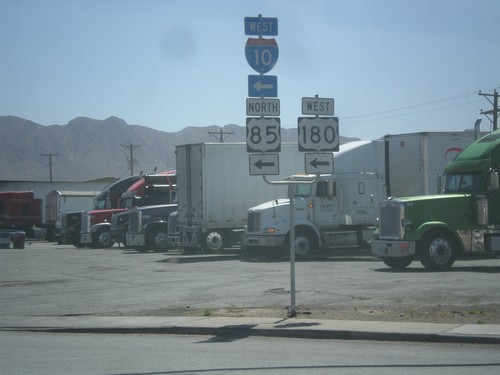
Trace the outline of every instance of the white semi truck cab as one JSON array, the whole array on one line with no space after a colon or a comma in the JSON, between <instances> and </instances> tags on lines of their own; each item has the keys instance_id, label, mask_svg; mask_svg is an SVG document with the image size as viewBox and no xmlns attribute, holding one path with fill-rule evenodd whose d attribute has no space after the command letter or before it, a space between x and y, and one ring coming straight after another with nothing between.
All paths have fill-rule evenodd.
<instances>
[{"instance_id":1,"label":"white semi truck cab","mask_svg":"<svg viewBox=\"0 0 500 375\"><path fill-rule=\"evenodd\" d=\"M377 203L384 194L384 181L375 174L365 173L347 173L336 175L297 175L289 177L291 194L294 198L295 251L297 258L305 258L317 251L329 247L351 245L363 245L371 236L377 213ZM255 253L260 252L270 258L276 258L286 254L289 247L290 215L290 198L273 200L249 209L247 225L243 236L242 247L247 251ZM307 179L314 182L310 184L293 183Z\"/></svg>"}]
</instances>

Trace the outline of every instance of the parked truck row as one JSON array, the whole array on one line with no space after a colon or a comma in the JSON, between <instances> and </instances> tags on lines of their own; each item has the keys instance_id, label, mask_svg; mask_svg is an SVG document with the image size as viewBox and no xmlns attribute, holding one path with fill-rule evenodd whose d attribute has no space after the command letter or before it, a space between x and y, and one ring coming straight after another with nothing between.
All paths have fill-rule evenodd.
<instances>
[{"instance_id":1,"label":"parked truck row","mask_svg":"<svg viewBox=\"0 0 500 375\"><path fill-rule=\"evenodd\" d=\"M443 171L446 164L454 159L458 153L474 140L474 132L436 132L389 135L380 140L351 142L340 146L340 151L334 154L334 173L320 176L298 175L289 177L291 194L294 200L295 234L294 248L298 258L305 258L317 251L330 247L351 245L366 246L371 238L377 222L377 209L379 202L390 196L438 193L438 175ZM281 198L272 200L250 208L248 212L248 224L244 233L242 246L247 250L253 252L259 251L271 258L281 257L289 251L290 213L290 198ZM292 183L309 180L310 184Z\"/></svg>"},{"instance_id":2,"label":"parked truck row","mask_svg":"<svg viewBox=\"0 0 500 375\"><path fill-rule=\"evenodd\" d=\"M180 145L176 147L176 171L143 176L135 176L111 185L95 198L94 210L79 210L63 214L62 227L65 240L77 246L108 247L116 243L142 251L165 251L174 246L189 252L205 251L214 252L239 244L243 251L259 252L272 259L287 254L290 245L290 196L293 200L295 227L294 250L298 258L306 258L315 252L331 247L348 245L367 246L390 267L404 268L417 258L429 269L445 269L451 266L458 255L465 253L492 253L500 250L500 225L498 191L498 171L500 160L500 130L475 141L475 132L434 132L388 135L379 140L351 142L341 145L339 152L334 153L334 172L317 176L304 174L304 154L299 152L297 143L283 143L280 155L279 176L250 176L248 155L245 143L207 143ZM289 184L269 184L269 179L286 180Z\"/></svg>"}]
</instances>

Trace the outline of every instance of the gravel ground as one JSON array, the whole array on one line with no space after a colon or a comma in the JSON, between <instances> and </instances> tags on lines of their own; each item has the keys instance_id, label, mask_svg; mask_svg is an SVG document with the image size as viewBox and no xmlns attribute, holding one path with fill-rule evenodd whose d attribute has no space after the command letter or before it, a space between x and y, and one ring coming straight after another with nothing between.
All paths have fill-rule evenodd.
<instances>
[{"instance_id":1,"label":"gravel ground","mask_svg":"<svg viewBox=\"0 0 500 375\"><path fill-rule=\"evenodd\" d=\"M318 319L347 320L375 321L417 322L440 323L473 324L500 324L500 304L495 304L482 305L460 306L442 305L419 307L414 306L382 307L365 306L361 307L314 307L300 306L296 307L297 318ZM288 314L288 308L245 308L202 310L187 307L183 309L173 309L145 310L125 313L131 316L214 316L237 317L267 317L286 318ZM125 315L120 312L115 315Z\"/></svg>"}]
</instances>

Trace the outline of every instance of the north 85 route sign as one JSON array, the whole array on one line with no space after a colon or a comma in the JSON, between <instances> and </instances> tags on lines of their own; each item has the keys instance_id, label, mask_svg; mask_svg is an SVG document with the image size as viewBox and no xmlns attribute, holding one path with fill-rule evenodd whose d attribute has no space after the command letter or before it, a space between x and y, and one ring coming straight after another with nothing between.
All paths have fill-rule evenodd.
<instances>
[{"instance_id":1,"label":"north 85 route sign","mask_svg":"<svg viewBox=\"0 0 500 375\"><path fill-rule=\"evenodd\" d=\"M246 118L246 125L247 152L281 152L280 118L261 117L259 118Z\"/></svg>"},{"instance_id":2,"label":"north 85 route sign","mask_svg":"<svg viewBox=\"0 0 500 375\"><path fill-rule=\"evenodd\" d=\"M299 151L313 151L317 152L332 151L339 151L339 142L338 117L299 117L298 122L298 135Z\"/></svg>"}]
</instances>

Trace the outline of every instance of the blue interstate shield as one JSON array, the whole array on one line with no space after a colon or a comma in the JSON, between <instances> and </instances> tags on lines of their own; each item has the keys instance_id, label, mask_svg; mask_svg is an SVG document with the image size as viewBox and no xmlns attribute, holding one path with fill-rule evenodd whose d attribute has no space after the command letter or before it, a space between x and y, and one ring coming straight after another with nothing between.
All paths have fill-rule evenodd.
<instances>
[{"instance_id":1,"label":"blue interstate shield","mask_svg":"<svg viewBox=\"0 0 500 375\"><path fill-rule=\"evenodd\" d=\"M279 51L277 43L274 38L248 38L245 48L245 54L247 61L252 68L259 73L263 74L269 72L275 65L278 59Z\"/></svg>"}]
</instances>

